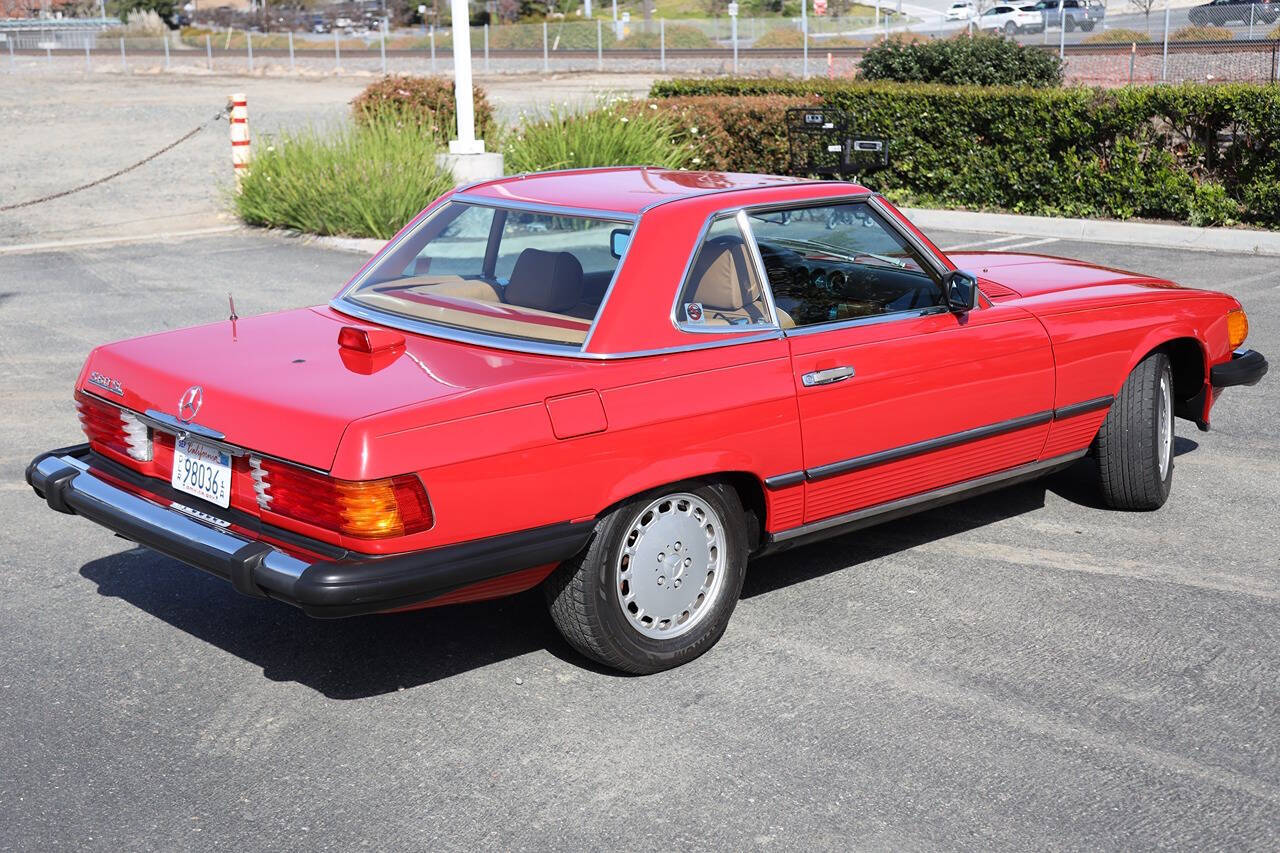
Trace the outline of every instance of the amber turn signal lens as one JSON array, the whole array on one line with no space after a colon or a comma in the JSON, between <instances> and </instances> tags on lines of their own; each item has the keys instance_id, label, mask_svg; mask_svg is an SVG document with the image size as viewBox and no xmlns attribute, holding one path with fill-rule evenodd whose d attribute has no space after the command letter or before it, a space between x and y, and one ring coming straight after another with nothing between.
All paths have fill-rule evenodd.
<instances>
[{"instance_id":1,"label":"amber turn signal lens","mask_svg":"<svg viewBox=\"0 0 1280 853\"><path fill-rule=\"evenodd\" d=\"M1231 349L1236 349L1245 341L1248 335L1249 327L1246 313L1241 309L1236 309L1229 312L1227 316L1228 339Z\"/></svg>"}]
</instances>

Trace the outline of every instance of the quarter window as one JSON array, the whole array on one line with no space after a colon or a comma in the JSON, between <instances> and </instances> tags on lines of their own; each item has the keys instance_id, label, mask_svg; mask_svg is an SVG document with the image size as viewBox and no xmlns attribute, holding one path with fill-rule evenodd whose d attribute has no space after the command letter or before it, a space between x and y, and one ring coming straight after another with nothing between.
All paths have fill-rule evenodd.
<instances>
[{"instance_id":1,"label":"quarter window","mask_svg":"<svg viewBox=\"0 0 1280 853\"><path fill-rule=\"evenodd\" d=\"M676 317L681 326L688 329L715 331L731 330L737 327L773 326L768 305L747 243L735 217L725 217L713 222L696 253L676 307Z\"/></svg>"},{"instance_id":2,"label":"quarter window","mask_svg":"<svg viewBox=\"0 0 1280 853\"><path fill-rule=\"evenodd\" d=\"M790 328L938 306L943 303L940 285L916 250L863 201L776 211L751 212L749 222L765 266L780 326Z\"/></svg>"}]
</instances>

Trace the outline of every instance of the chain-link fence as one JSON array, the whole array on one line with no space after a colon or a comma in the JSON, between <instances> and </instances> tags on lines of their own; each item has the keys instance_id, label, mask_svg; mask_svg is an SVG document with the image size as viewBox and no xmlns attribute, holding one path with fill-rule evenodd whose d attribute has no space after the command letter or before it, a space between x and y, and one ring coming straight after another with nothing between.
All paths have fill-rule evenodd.
<instances>
[{"instance_id":1,"label":"chain-link fence","mask_svg":"<svg viewBox=\"0 0 1280 853\"><path fill-rule=\"evenodd\" d=\"M1106 86L1158 82L1276 81L1280 65L1280 0L1248 4L1222 0L1195 6L1153 7L1154 0L1048 0L1016 6L984 0L895 2L851 8L870 12L833 16L625 20L568 18L543 22L471 27L470 39L476 73L592 71L853 77L866 49L882 40L912 41L958 37L975 32L995 33L1063 57L1067 81ZM180 71L190 73L315 74L450 73L452 64L453 32L439 27L388 28L385 21L301 24L299 29L264 32L228 25L195 26L153 35L138 34L110 19L74 21L0 21L0 67L16 73L61 67L77 60L87 72Z\"/></svg>"}]
</instances>

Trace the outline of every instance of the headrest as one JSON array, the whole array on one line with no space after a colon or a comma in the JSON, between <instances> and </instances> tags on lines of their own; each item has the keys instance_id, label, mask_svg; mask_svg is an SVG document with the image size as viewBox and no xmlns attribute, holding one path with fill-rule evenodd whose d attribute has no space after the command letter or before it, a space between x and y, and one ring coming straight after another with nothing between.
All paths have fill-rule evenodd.
<instances>
[{"instance_id":1,"label":"headrest","mask_svg":"<svg viewBox=\"0 0 1280 853\"><path fill-rule=\"evenodd\" d=\"M745 245L740 238L732 236L721 236L708 241L700 251L692 274L695 282L690 301L701 303L705 309L728 311L737 311L758 298L758 294L747 290L755 290L753 280L750 276Z\"/></svg>"},{"instance_id":2,"label":"headrest","mask_svg":"<svg viewBox=\"0 0 1280 853\"><path fill-rule=\"evenodd\" d=\"M583 300L583 269L577 258L570 252L550 252L527 247L519 255L504 293L504 301L510 304L561 314L573 308Z\"/></svg>"}]
</instances>

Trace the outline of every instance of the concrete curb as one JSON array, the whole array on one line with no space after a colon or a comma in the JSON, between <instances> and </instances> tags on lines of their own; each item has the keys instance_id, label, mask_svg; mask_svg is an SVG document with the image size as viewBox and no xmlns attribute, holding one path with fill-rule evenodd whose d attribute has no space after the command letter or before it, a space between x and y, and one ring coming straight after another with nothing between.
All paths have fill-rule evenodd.
<instances>
[{"instance_id":1,"label":"concrete curb","mask_svg":"<svg viewBox=\"0 0 1280 853\"><path fill-rule=\"evenodd\" d=\"M387 241L374 238L353 238L329 236L315 236L310 238L308 242L325 248L371 256L383 247Z\"/></svg>"},{"instance_id":2,"label":"concrete curb","mask_svg":"<svg viewBox=\"0 0 1280 853\"><path fill-rule=\"evenodd\" d=\"M1215 251L1280 257L1280 232L1260 231L1229 228L1212 228L1105 220L1077 219L932 209L902 208L903 213L923 231L933 228L999 234L1054 237L1059 239L1203 251Z\"/></svg>"}]
</instances>

